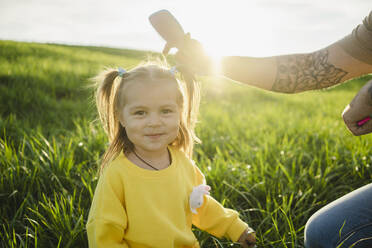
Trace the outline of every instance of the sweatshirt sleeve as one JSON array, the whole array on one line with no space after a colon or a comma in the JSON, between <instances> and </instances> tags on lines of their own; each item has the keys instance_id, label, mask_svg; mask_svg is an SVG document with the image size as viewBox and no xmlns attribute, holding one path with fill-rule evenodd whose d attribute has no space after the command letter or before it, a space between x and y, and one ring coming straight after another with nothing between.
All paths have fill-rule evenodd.
<instances>
[{"instance_id":1,"label":"sweatshirt sleeve","mask_svg":"<svg viewBox=\"0 0 372 248\"><path fill-rule=\"evenodd\" d=\"M123 184L119 173L115 172L111 168L107 168L100 177L94 194L93 200L89 214L87 225L87 231L89 246L91 248L106 247L119 248L124 248L129 247L124 240L124 233L127 226L127 217L125 209Z\"/></svg>"},{"instance_id":2,"label":"sweatshirt sleeve","mask_svg":"<svg viewBox=\"0 0 372 248\"><path fill-rule=\"evenodd\" d=\"M225 208L218 202L212 197L208 195L204 195L204 202L201 207L196 209L197 214L193 214L192 219L192 223L197 227L202 230L206 231L211 234L219 238L223 237L223 236L228 238L234 242L236 242L244 231L248 228L248 225L239 218L239 213L231 209ZM196 185L202 184L205 180L204 176L197 166L195 164L194 166L196 181Z\"/></svg>"}]
</instances>

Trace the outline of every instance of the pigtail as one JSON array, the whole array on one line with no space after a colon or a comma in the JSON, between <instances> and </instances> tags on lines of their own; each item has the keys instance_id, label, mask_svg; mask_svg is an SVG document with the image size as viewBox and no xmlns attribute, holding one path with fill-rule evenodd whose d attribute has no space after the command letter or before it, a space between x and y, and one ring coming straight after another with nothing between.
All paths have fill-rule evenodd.
<instances>
[{"instance_id":1,"label":"pigtail","mask_svg":"<svg viewBox=\"0 0 372 248\"><path fill-rule=\"evenodd\" d=\"M192 156L194 143L201 143L200 139L196 136L195 132L195 128L197 121L199 109L200 101L200 83L196 80L195 75L190 72L186 67L182 66L177 67L181 74L181 79L183 82L185 87L186 105L187 112L186 113L186 130L181 130L183 136L190 136L185 138L186 142L184 149L186 154L191 158Z\"/></svg>"},{"instance_id":2,"label":"pigtail","mask_svg":"<svg viewBox=\"0 0 372 248\"><path fill-rule=\"evenodd\" d=\"M101 172L105 165L109 163L115 155L116 155L126 147L130 148L132 144L127 137L125 129L120 123L118 117L118 113L116 109L117 103L119 97L118 90L122 79L119 75L118 71L114 69L107 69L98 75L97 77L93 78L96 84L96 101L97 109L99 116L100 120L107 135L110 143L109 147L104 154L102 158L101 165Z\"/></svg>"},{"instance_id":3,"label":"pigtail","mask_svg":"<svg viewBox=\"0 0 372 248\"><path fill-rule=\"evenodd\" d=\"M112 105L113 97L111 97L113 89L114 82L118 75L118 71L113 69L105 70L93 79L96 83L97 87L96 96L95 95L97 106L98 114L104 129L109 138L109 141L112 141L113 137L113 127L112 122L113 118L113 110Z\"/></svg>"}]
</instances>

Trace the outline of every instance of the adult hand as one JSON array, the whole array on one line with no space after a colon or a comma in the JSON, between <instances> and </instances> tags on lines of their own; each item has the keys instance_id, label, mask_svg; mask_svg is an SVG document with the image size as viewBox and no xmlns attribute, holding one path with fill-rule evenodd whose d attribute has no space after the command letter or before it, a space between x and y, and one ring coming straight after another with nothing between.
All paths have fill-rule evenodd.
<instances>
[{"instance_id":1,"label":"adult hand","mask_svg":"<svg viewBox=\"0 0 372 248\"><path fill-rule=\"evenodd\" d=\"M363 124L359 126L361 120L365 120L367 117L372 118L372 80L371 80L365 84L351 102L345 109L342 114L345 123L348 128L353 134L357 136L365 134L372 132L372 119L368 120Z\"/></svg>"},{"instance_id":2,"label":"adult hand","mask_svg":"<svg viewBox=\"0 0 372 248\"><path fill-rule=\"evenodd\" d=\"M201 43L195 39L191 39L190 33L186 33L183 43L178 47L178 51L175 56L177 63L185 67L192 73L200 75L212 75L215 71L215 64L211 57L207 55ZM170 49L175 46L166 44L163 50L163 55L167 55Z\"/></svg>"},{"instance_id":3,"label":"adult hand","mask_svg":"<svg viewBox=\"0 0 372 248\"><path fill-rule=\"evenodd\" d=\"M256 241L256 236L254 230L250 228L247 228L242 234L240 237L238 241L241 245L244 248L251 248L255 247Z\"/></svg>"}]
</instances>

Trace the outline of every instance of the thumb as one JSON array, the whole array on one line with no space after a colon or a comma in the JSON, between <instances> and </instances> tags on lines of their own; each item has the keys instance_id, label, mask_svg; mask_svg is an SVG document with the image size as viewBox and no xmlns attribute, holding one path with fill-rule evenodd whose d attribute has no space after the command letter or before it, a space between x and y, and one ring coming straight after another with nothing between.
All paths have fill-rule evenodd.
<instances>
[{"instance_id":1,"label":"thumb","mask_svg":"<svg viewBox=\"0 0 372 248\"><path fill-rule=\"evenodd\" d=\"M170 43L166 43L165 47L163 49L162 53L165 55L167 55L172 47L168 44Z\"/></svg>"}]
</instances>

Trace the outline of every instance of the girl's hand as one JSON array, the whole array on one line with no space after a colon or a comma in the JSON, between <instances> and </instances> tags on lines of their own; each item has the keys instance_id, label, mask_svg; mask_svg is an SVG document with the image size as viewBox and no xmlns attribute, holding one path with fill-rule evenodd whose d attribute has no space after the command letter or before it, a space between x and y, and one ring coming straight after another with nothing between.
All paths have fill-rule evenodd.
<instances>
[{"instance_id":1,"label":"girl's hand","mask_svg":"<svg viewBox=\"0 0 372 248\"><path fill-rule=\"evenodd\" d=\"M365 134L372 132L372 80L365 84L351 102L345 109L342 114L345 123L348 128L353 134L357 136Z\"/></svg>"},{"instance_id":2,"label":"girl's hand","mask_svg":"<svg viewBox=\"0 0 372 248\"><path fill-rule=\"evenodd\" d=\"M251 248L255 247L256 242L256 238L255 231L251 228L247 228L242 234L239 239L238 241L241 245L244 248Z\"/></svg>"},{"instance_id":3,"label":"girl's hand","mask_svg":"<svg viewBox=\"0 0 372 248\"><path fill-rule=\"evenodd\" d=\"M201 75L210 75L215 73L215 64L211 57L207 55L201 43L195 39L191 39L190 35L188 32L185 36L181 46L178 47L178 51L175 56L177 63L178 64L186 67L191 73ZM168 52L171 46L167 44L163 50L163 54L166 55Z\"/></svg>"}]
</instances>

